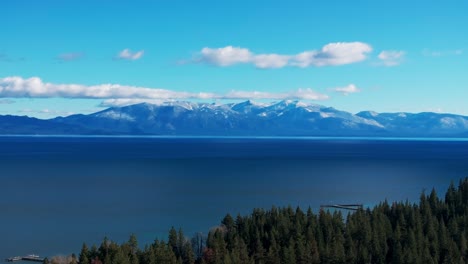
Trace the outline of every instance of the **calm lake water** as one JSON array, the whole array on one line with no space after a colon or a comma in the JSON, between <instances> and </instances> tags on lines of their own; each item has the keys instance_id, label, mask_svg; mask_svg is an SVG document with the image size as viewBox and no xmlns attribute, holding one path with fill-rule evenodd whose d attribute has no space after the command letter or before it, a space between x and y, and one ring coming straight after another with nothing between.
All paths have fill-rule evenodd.
<instances>
[{"instance_id":1,"label":"calm lake water","mask_svg":"<svg viewBox=\"0 0 468 264\"><path fill-rule=\"evenodd\" d=\"M205 232L219 223L226 213L246 214L256 207L269 208L273 205L311 207L316 211L323 203L361 203L371 206L385 199L417 201L422 190L435 188L442 196L451 180L455 181L468 176L468 141L460 140L355 139L311 138L136 138L118 137L114 138L94 137L0 137L0 211L1 219L0 262L7 257L34 253L43 256L62 254L79 253L82 242L99 243L105 235L118 242L125 241L131 233L135 233L141 244L152 242L156 238L165 238L171 226L182 227L188 237L199 231Z\"/></svg>"}]
</instances>

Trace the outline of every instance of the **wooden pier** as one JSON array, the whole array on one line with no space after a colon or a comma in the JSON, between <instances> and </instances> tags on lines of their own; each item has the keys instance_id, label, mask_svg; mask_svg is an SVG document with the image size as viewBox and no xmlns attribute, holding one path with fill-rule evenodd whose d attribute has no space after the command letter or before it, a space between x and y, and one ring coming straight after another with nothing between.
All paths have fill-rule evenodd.
<instances>
[{"instance_id":1,"label":"wooden pier","mask_svg":"<svg viewBox=\"0 0 468 264\"><path fill-rule=\"evenodd\" d=\"M44 262L45 258L41 257L37 255L32 254L30 255L23 256L19 256L8 258L5 260L8 262L25 261L40 262Z\"/></svg>"},{"instance_id":2,"label":"wooden pier","mask_svg":"<svg viewBox=\"0 0 468 264\"><path fill-rule=\"evenodd\" d=\"M319 207L324 208L334 208L339 209L352 210L356 211L363 208L363 204L333 204L329 205L322 205Z\"/></svg>"}]
</instances>

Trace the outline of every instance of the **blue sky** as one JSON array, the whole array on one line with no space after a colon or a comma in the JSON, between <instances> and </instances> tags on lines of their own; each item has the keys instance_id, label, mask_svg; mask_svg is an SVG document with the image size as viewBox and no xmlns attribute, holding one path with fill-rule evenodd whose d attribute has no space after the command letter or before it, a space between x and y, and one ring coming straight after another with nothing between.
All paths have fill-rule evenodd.
<instances>
[{"instance_id":1,"label":"blue sky","mask_svg":"<svg viewBox=\"0 0 468 264\"><path fill-rule=\"evenodd\" d=\"M421 111L448 112L468 115L468 58L467 1L215 1L99 1L5 0L0 3L2 14L0 52L0 114L26 115L46 118L74 113L90 113L111 106L143 101L186 100L217 102L246 100L271 101L293 99L330 106L355 113L362 110L373 110L378 112Z\"/></svg>"}]
</instances>

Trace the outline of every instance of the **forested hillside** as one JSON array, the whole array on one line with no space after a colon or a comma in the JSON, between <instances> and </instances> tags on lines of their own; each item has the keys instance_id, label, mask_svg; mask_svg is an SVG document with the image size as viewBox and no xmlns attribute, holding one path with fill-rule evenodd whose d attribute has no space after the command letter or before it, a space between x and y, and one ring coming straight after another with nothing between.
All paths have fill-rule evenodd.
<instances>
[{"instance_id":1,"label":"forested hillside","mask_svg":"<svg viewBox=\"0 0 468 264\"><path fill-rule=\"evenodd\" d=\"M101 245L89 248L84 244L78 259L71 260L83 264L111 264L205 263L365 263L468 263L468 178L459 182L458 188L452 183L444 196L439 198L434 190L428 194L421 194L419 203L400 202L390 203L385 201L371 209L359 210L346 216L339 211L321 211L316 215L310 208L305 212L299 208L278 208L274 207L269 210L255 209L250 215L233 217L227 214L219 226L210 231L206 237L198 233L191 239L186 238L181 230L171 229L167 240L157 240L152 244L139 249L136 237L131 235L129 241L120 245L105 238Z\"/></svg>"}]
</instances>

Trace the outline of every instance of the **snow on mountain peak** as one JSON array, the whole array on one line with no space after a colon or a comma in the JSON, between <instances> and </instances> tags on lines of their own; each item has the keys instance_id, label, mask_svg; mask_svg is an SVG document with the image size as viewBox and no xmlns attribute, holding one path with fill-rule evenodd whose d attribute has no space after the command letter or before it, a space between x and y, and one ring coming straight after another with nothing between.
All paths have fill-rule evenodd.
<instances>
[{"instance_id":1,"label":"snow on mountain peak","mask_svg":"<svg viewBox=\"0 0 468 264\"><path fill-rule=\"evenodd\" d=\"M106 111L96 114L97 117L111 119L118 120L135 121L135 118L126 113L123 113L119 111L112 110L110 111Z\"/></svg>"},{"instance_id":2,"label":"snow on mountain peak","mask_svg":"<svg viewBox=\"0 0 468 264\"><path fill-rule=\"evenodd\" d=\"M429 133L461 133L468 130L468 117L452 115L445 115L430 113L417 114L401 113L379 113L371 111L365 111L355 114L340 110L311 103L292 100L287 100L271 103L259 103L249 100L235 103L197 103L182 101L172 101L159 104L142 103L128 106L109 108L101 112L89 115L90 121L80 121L79 124L94 124L100 129L110 129L114 122L103 122L103 118L110 120L118 120L119 129L126 129L132 127L142 133L168 133L185 134L195 130L201 134L205 133L210 134L225 133L232 130L234 134L281 134L321 134L331 130L331 134L356 135L365 135L377 132L392 135L425 135ZM60 120L71 124L77 120L86 119L88 116L76 117ZM256 127L261 127L261 131L251 129ZM100 118L93 121L93 117Z\"/></svg>"}]
</instances>

